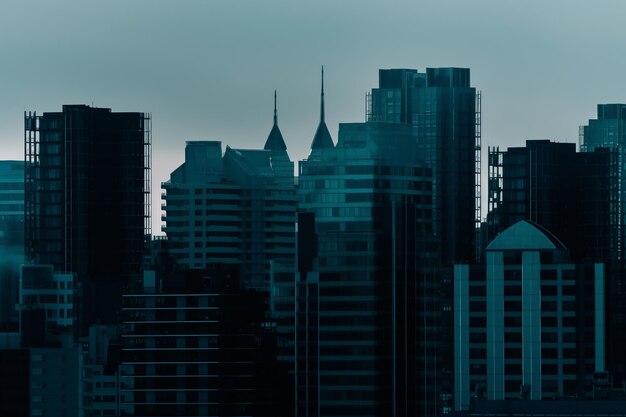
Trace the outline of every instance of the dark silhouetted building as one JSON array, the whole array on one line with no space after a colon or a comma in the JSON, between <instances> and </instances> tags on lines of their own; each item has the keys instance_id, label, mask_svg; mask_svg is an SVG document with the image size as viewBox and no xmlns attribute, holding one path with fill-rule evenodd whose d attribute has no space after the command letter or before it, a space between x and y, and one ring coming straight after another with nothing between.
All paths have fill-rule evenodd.
<instances>
[{"instance_id":1,"label":"dark silhouetted building","mask_svg":"<svg viewBox=\"0 0 626 417\"><path fill-rule=\"evenodd\" d=\"M90 323L116 323L123 288L140 283L145 236L150 233L150 115L145 113L117 113L105 108L93 108L83 105L66 105L61 112L49 112L38 115L30 112L25 115L25 157L28 169L25 174L25 206L26 257L28 262L52 265L57 272L72 272L76 274L76 314L79 324L76 331L84 335Z\"/></svg>"},{"instance_id":2,"label":"dark silhouetted building","mask_svg":"<svg viewBox=\"0 0 626 417\"><path fill-rule=\"evenodd\" d=\"M470 84L470 70L462 68L427 68L425 74L413 69L388 69L379 71L379 86L368 95L367 120L375 122L407 124L419 148L417 161L426 163L433 171L433 216L435 227L434 231L440 246L440 256L443 263L449 265L455 261L467 261L475 258L474 242L480 218L480 95Z\"/></svg>"},{"instance_id":3,"label":"dark silhouetted building","mask_svg":"<svg viewBox=\"0 0 626 417\"><path fill-rule=\"evenodd\" d=\"M618 218L620 229L619 251L620 255L620 259L624 259L624 253L626 235L624 228L626 224L626 165L625 161L626 155L626 104L597 104L597 118L588 120L588 124L580 127L580 148L582 152L591 152L598 148L607 148L612 149L618 154L616 162L619 179L619 204L620 214Z\"/></svg>"},{"instance_id":4,"label":"dark silhouetted building","mask_svg":"<svg viewBox=\"0 0 626 417\"><path fill-rule=\"evenodd\" d=\"M159 283L147 278L145 289L140 293L124 295L124 335L122 373L120 378L122 393L122 415L145 416L258 416L277 417L291 415L293 408L288 389L287 368L275 360L275 336L266 313L267 293L240 288L237 265L213 264L204 270L191 269L166 277Z\"/></svg>"},{"instance_id":5,"label":"dark silhouetted building","mask_svg":"<svg viewBox=\"0 0 626 417\"><path fill-rule=\"evenodd\" d=\"M418 270L429 246L433 230L432 214L433 206L431 169L417 163L418 146L408 124L374 122L339 124L339 142L335 146L325 127L323 94L321 120L313 140L309 157L299 164L299 200L298 255L295 295L296 311L295 357L297 416L399 416L419 414L423 395L423 381L417 379L419 362L423 360L419 344L425 335L418 309L420 293Z\"/></svg>"},{"instance_id":6,"label":"dark silhouetted building","mask_svg":"<svg viewBox=\"0 0 626 417\"><path fill-rule=\"evenodd\" d=\"M527 220L540 224L558 236L569 250L573 261L594 260L605 262L621 259L620 249L621 231L619 219L619 201L618 154L613 150L599 147L592 152L576 152L576 145L572 143L557 143L546 140L528 140L525 147L512 147L503 152L496 148L489 149L489 187L488 238L493 239L499 233L520 220Z\"/></svg>"}]
</instances>

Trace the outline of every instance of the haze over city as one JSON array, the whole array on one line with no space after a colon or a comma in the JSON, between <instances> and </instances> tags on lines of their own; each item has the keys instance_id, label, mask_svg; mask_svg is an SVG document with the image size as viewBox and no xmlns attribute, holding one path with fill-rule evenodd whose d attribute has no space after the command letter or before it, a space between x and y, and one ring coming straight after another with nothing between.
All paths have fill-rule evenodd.
<instances>
[{"instance_id":1,"label":"haze over city","mask_svg":"<svg viewBox=\"0 0 626 417\"><path fill-rule=\"evenodd\" d=\"M626 57L622 52L626 29L622 23L626 7L623 2L553 1L548 2L452 1L422 2L325 1L298 3L287 1L132 1L83 2L65 1L4 1L0 15L3 88L0 100L0 147L3 159L23 158L23 110L56 111L65 103L81 103L118 110L151 112L153 117L153 206L160 206L159 185L182 160L185 140L220 140L233 147L250 148L261 146L272 124L273 90L278 89L279 122L293 160L306 158L319 116L319 66L326 66L326 121L335 142L339 122L364 121L364 94L377 84L378 68L471 67L472 84L483 92L482 121L483 146L514 146L534 137L573 142L578 141L578 127L594 116L596 103L624 101ZM154 216L154 232L159 231L160 216Z\"/></svg>"}]
</instances>

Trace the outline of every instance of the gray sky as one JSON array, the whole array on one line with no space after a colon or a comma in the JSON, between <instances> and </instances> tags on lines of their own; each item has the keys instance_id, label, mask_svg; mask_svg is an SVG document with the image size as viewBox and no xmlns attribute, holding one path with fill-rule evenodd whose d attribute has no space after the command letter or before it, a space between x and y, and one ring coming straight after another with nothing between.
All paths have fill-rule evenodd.
<instances>
[{"instance_id":1,"label":"gray sky","mask_svg":"<svg viewBox=\"0 0 626 417\"><path fill-rule=\"evenodd\" d=\"M0 6L0 159L23 159L23 110L59 111L62 104L88 104L123 111L151 111L153 118L153 156L154 208L160 207L158 184L182 161L185 140L219 140L233 147L261 148L271 127L273 90L278 89L279 123L293 160L305 158L319 118L319 66L325 65L328 128L336 141L338 123L364 120L364 93L376 85L378 68L459 66L471 68L472 84L483 93L483 145L515 146L532 137L577 142L578 126L595 115L596 103L626 102L625 3L619 0L598 2L567 0L513 2L452 0L394 2L338 0L295 1L184 0L30 1L3 0ZM161 221L155 216L155 233Z\"/></svg>"}]
</instances>

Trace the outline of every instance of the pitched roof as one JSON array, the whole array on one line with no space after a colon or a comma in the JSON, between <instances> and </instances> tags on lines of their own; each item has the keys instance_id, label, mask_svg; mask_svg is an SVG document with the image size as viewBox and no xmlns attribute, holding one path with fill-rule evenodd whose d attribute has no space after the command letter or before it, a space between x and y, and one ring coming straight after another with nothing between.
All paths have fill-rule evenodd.
<instances>
[{"instance_id":1,"label":"pitched roof","mask_svg":"<svg viewBox=\"0 0 626 417\"><path fill-rule=\"evenodd\" d=\"M325 114L324 91L324 72L322 67L321 94L320 121L311 145L311 150L319 149L334 148L334 143L328 129L325 123Z\"/></svg>"},{"instance_id":2,"label":"pitched roof","mask_svg":"<svg viewBox=\"0 0 626 417\"><path fill-rule=\"evenodd\" d=\"M265 150L286 150L287 148L277 122L277 105L276 92L275 90L274 99L274 121L273 126L267 139L264 146Z\"/></svg>"}]
</instances>

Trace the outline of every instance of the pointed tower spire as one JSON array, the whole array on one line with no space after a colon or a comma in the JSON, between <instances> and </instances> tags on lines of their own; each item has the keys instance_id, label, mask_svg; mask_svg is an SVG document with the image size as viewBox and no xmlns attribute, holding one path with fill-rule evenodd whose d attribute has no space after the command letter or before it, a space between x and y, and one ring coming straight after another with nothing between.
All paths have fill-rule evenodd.
<instances>
[{"instance_id":1,"label":"pointed tower spire","mask_svg":"<svg viewBox=\"0 0 626 417\"><path fill-rule=\"evenodd\" d=\"M324 93L324 68L322 65L321 74L321 105L320 118L321 122L325 122L325 114Z\"/></svg>"},{"instance_id":2,"label":"pointed tower spire","mask_svg":"<svg viewBox=\"0 0 626 417\"><path fill-rule=\"evenodd\" d=\"M277 93L275 89L274 94L274 126L277 126Z\"/></svg>"},{"instance_id":3,"label":"pointed tower spire","mask_svg":"<svg viewBox=\"0 0 626 417\"><path fill-rule=\"evenodd\" d=\"M268 137L264 146L264 150L281 151L286 151L286 146L281 132L278 126L277 119L277 93L275 89L274 96L274 107L273 126Z\"/></svg>"},{"instance_id":4,"label":"pointed tower spire","mask_svg":"<svg viewBox=\"0 0 626 417\"><path fill-rule=\"evenodd\" d=\"M331 137L327 127L325 123L325 114L324 91L324 70L322 65L321 78L321 93L320 116L320 121L311 146L312 151L317 149L330 148L334 148L334 143Z\"/></svg>"}]
</instances>

